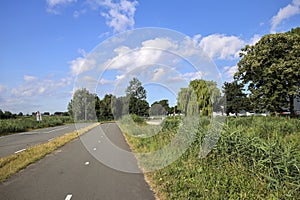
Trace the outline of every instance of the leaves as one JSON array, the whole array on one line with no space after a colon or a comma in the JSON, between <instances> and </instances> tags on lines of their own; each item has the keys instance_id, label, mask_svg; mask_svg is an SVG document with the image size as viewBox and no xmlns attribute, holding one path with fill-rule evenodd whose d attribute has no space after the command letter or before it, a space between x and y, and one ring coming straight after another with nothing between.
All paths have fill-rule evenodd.
<instances>
[{"instance_id":1,"label":"leaves","mask_svg":"<svg viewBox=\"0 0 300 200\"><path fill-rule=\"evenodd\" d=\"M248 90L250 91L250 98L256 108L261 111L279 112L284 108L289 107L291 111L294 111L293 101L295 96L299 96L300 84L299 79L300 81L300 41L299 28L287 33L270 34L265 36L253 46L249 46L249 45L242 49L242 53L239 55L243 58L238 62L238 71L234 77L236 81L248 86Z\"/></svg>"}]
</instances>

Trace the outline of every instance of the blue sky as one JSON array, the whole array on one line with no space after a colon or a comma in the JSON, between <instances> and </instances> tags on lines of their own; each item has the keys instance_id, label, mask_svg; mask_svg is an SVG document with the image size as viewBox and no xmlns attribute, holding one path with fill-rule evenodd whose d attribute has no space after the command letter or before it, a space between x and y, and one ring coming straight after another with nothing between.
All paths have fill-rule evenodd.
<instances>
[{"instance_id":1,"label":"blue sky","mask_svg":"<svg viewBox=\"0 0 300 200\"><path fill-rule=\"evenodd\" d=\"M212 59L221 75L223 81L230 81L233 74L236 70L236 65L239 59L237 55L240 49L247 44L254 44L262 36L269 33L284 32L300 25L300 0L264 0L240 1L234 0L222 1L212 0L208 1L190 0L93 0L12 0L10 1L0 1L0 45L0 65L1 69L0 90L0 109L15 112L31 113L38 110L45 112L65 111L75 89L79 86L76 80L89 77L83 75L88 67L88 55L105 41L116 37L115 35L125 31L139 29L146 27L159 27L177 31L189 37L192 45L201 48ZM126 86L126 81L120 82L121 78L127 77L130 69L120 66L106 73L107 77L98 77L96 92L101 96L106 92L116 91L118 85ZM173 92L173 98L169 91L158 87L154 84L145 85L148 90L148 99L150 103L166 96L171 98L169 103L176 104L175 96L176 88ZM144 41L144 46L131 47L131 50L138 48L132 56L140 56L139 53L146 53L138 50L148 45L170 45L166 48L173 48L171 43L158 37L148 42ZM124 48L120 50L124 43L120 43L112 51L111 57L102 57L104 62L110 60L124 52ZM190 79L203 77L204 72L189 72L182 70L180 75ZM155 74L170 74L173 68L155 67ZM148 71L147 67L139 70ZM136 68L136 74L141 74ZM151 77L152 83L155 77Z\"/></svg>"}]
</instances>

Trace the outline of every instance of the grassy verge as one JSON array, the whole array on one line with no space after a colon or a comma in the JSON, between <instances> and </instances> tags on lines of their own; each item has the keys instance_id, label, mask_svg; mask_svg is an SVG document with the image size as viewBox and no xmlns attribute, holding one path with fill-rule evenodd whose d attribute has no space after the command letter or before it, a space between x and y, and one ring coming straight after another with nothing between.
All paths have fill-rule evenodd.
<instances>
[{"instance_id":1,"label":"grassy verge","mask_svg":"<svg viewBox=\"0 0 300 200\"><path fill-rule=\"evenodd\" d=\"M34 129L50 127L62 125L68 123L72 123L73 121L71 117L65 116L43 116L43 120L41 122L37 122L35 117L22 117L14 119L0 119L0 136L19 132L23 132L28 131Z\"/></svg>"},{"instance_id":2,"label":"grassy verge","mask_svg":"<svg viewBox=\"0 0 300 200\"><path fill-rule=\"evenodd\" d=\"M66 134L46 143L33 146L29 148L24 151L17 154L10 155L6 157L0 158L0 182L2 182L8 178L22 169L23 169L30 164L35 162L60 147L73 140L79 136L85 133L99 125L99 123L96 123L92 125L74 132Z\"/></svg>"},{"instance_id":3,"label":"grassy verge","mask_svg":"<svg viewBox=\"0 0 300 200\"><path fill-rule=\"evenodd\" d=\"M205 118L201 118L199 122L199 128L196 134L195 140L190 147L183 155L170 165L162 169L146 173L146 176L149 181L152 188L160 199L298 199L300 194L300 119L295 119L268 117L246 117L244 118L230 118L226 121L220 138L214 149L209 153L207 157L200 159L198 157L200 148L205 134L209 126L209 119ZM134 152L151 152L159 149L166 145L174 136L178 127L176 120L168 119L163 126L160 132L153 137L143 138L136 137L137 133L137 128L135 127L132 134L130 127L124 124L122 129L127 130L125 136ZM155 161L148 160L150 164Z\"/></svg>"}]
</instances>

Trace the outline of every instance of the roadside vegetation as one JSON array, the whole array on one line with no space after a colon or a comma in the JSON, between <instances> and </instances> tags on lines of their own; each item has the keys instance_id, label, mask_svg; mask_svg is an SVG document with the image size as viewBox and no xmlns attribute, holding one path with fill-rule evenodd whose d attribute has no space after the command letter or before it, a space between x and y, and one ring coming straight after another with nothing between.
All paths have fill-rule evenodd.
<instances>
[{"instance_id":1,"label":"roadside vegetation","mask_svg":"<svg viewBox=\"0 0 300 200\"><path fill-rule=\"evenodd\" d=\"M43 116L42 121L38 122L36 121L36 117L27 117L24 116L15 118L7 119L0 119L0 136L18 132L23 132L28 131L34 129L50 127L61 125L68 123L72 123L73 122L71 117L67 116Z\"/></svg>"},{"instance_id":2,"label":"roadside vegetation","mask_svg":"<svg viewBox=\"0 0 300 200\"><path fill-rule=\"evenodd\" d=\"M200 117L199 124L199 128L196 132L195 140L187 151L178 159L170 165L162 169L155 171L146 173L146 176L150 182L151 186L161 199L293 199L300 196L300 123L299 119L294 119L278 117L256 117L227 118L220 138L214 149L205 158L199 158L199 154L200 148L209 125L209 117ZM170 142L177 130L180 123L180 119L166 119L160 132L153 137L145 138L139 138L134 135L136 130L132 134L130 127L125 126L125 135L133 151L139 153L153 152L163 147ZM146 129L144 124L142 129Z\"/></svg>"}]
</instances>

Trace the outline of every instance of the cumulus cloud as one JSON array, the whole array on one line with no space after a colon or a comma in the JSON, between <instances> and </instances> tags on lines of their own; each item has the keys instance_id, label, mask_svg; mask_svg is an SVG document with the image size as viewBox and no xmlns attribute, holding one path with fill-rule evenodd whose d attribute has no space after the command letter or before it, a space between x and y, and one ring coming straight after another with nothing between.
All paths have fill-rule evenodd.
<instances>
[{"instance_id":1,"label":"cumulus cloud","mask_svg":"<svg viewBox=\"0 0 300 200\"><path fill-rule=\"evenodd\" d=\"M67 86L71 83L71 79L69 78L63 78L59 80L54 80L46 79L40 80L35 77L33 78L29 76L24 76L25 83L22 84L11 90L11 94L15 97L29 97L41 95L51 95L56 92L56 89Z\"/></svg>"},{"instance_id":2,"label":"cumulus cloud","mask_svg":"<svg viewBox=\"0 0 300 200\"><path fill-rule=\"evenodd\" d=\"M228 36L221 34L212 34L201 39L200 43L200 47L202 47L205 52L212 58L223 59L236 59L238 58L240 49L245 46L245 42L243 40L236 36Z\"/></svg>"},{"instance_id":3,"label":"cumulus cloud","mask_svg":"<svg viewBox=\"0 0 300 200\"><path fill-rule=\"evenodd\" d=\"M300 14L300 0L293 0L292 2L285 7L280 9L276 15L272 17L271 22L271 33L275 33L277 28L283 21L288 19L293 16Z\"/></svg>"},{"instance_id":4,"label":"cumulus cloud","mask_svg":"<svg viewBox=\"0 0 300 200\"><path fill-rule=\"evenodd\" d=\"M104 7L107 11L101 13L102 16L106 19L106 23L109 27L113 28L114 32L120 32L133 28L135 23L134 16L138 3L136 0L132 1L126 0L121 0L117 2L115 2L111 0L106 0L102 1L97 1L98 5Z\"/></svg>"},{"instance_id":5,"label":"cumulus cloud","mask_svg":"<svg viewBox=\"0 0 300 200\"><path fill-rule=\"evenodd\" d=\"M101 10L101 16L105 18L107 25L112 28L115 33L125 31L133 28L135 23L134 17L138 3L138 0L85 0L85 3L83 4L84 8L80 10L75 10L72 17L77 18L81 15L87 13L87 4L90 9L95 10ZM64 6L66 6L77 2L77 0L46 0L47 4L47 11L54 14L60 14L60 9Z\"/></svg>"},{"instance_id":6,"label":"cumulus cloud","mask_svg":"<svg viewBox=\"0 0 300 200\"><path fill-rule=\"evenodd\" d=\"M76 76L93 68L96 62L96 60L90 57L88 59L88 55L83 49L79 49L78 52L82 55L78 57L73 60L69 61L70 68L71 72L71 75Z\"/></svg>"},{"instance_id":7,"label":"cumulus cloud","mask_svg":"<svg viewBox=\"0 0 300 200\"><path fill-rule=\"evenodd\" d=\"M204 73L200 71L198 72L190 72L183 74L183 76L184 78L189 80L202 79L204 75Z\"/></svg>"}]
</instances>

